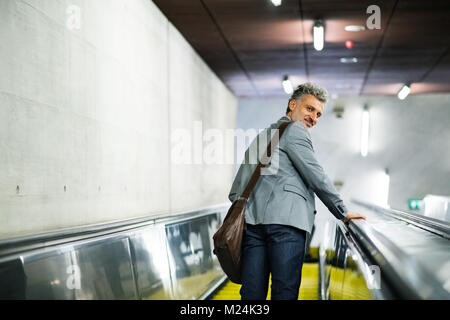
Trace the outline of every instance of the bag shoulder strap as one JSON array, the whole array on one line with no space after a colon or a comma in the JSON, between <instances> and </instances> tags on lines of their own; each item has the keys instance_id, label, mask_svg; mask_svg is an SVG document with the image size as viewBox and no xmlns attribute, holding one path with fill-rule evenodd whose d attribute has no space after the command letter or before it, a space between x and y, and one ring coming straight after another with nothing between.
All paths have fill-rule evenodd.
<instances>
[{"instance_id":1,"label":"bag shoulder strap","mask_svg":"<svg viewBox=\"0 0 450 320\"><path fill-rule=\"evenodd\" d=\"M295 121L287 121L282 123L278 129L280 134L275 134L272 138L268 145L266 152L261 159L258 164L245 189L240 198L244 198L247 200L249 199L250 195L254 188L261 174L261 169L265 167L268 163L271 156L272 146L276 147L283 134L285 130L290 124ZM262 160L264 160L262 164Z\"/></svg>"}]
</instances>

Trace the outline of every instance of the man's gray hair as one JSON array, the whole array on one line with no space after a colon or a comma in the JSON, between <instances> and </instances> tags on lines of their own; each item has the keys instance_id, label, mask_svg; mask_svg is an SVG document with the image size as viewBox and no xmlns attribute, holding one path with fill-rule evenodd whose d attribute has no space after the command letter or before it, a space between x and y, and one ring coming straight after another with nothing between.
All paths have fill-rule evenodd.
<instances>
[{"instance_id":1,"label":"man's gray hair","mask_svg":"<svg viewBox=\"0 0 450 320\"><path fill-rule=\"evenodd\" d=\"M299 100L304 96L309 94L314 96L315 97L320 101L325 104L327 103L328 99L328 93L325 89L320 87L313 83L308 82L303 84L299 85L290 97L289 102L292 100ZM289 105L288 105L286 113L289 113L290 111Z\"/></svg>"}]
</instances>

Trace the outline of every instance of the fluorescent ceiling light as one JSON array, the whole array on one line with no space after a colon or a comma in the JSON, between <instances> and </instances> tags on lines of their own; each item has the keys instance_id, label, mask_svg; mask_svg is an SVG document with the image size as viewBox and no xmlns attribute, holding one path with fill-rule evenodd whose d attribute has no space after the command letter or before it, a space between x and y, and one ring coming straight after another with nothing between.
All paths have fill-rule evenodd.
<instances>
[{"instance_id":1,"label":"fluorescent ceiling light","mask_svg":"<svg viewBox=\"0 0 450 320\"><path fill-rule=\"evenodd\" d=\"M390 182L390 177L388 169L387 169L383 172L382 179L382 183L381 188L382 196L380 205L383 207L388 208L390 207L388 203L389 194Z\"/></svg>"},{"instance_id":2,"label":"fluorescent ceiling light","mask_svg":"<svg viewBox=\"0 0 450 320\"><path fill-rule=\"evenodd\" d=\"M405 84L398 93L398 97L400 100L404 100L409 94L411 89L410 90L410 85Z\"/></svg>"},{"instance_id":3,"label":"fluorescent ceiling light","mask_svg":"<svg viewBox=\"0 0 450 320\"><path fill-rule=\"evenodd\" d=\"M367 106L365 106L362 114L361 133L361 155L365 158L368 154L369 131L369 125L370 121L369 112Z\"/></svg>"},{"instance_id":4,"label":"fluorescent ceiling light","mask_svg":"<svg viewBox=\"0 0 450 320\"><path fill-rule=\"evenodd\" d=\"M287 94L292 94L293 92L293 87L291 81L290 81L288 76L285 76L283 81L282 83L284 90L286 93Z\"/></svg>"},{"instance_id":5,"label":"fluorescent ceiling light","mask_svg":"<svg viewBox=\"0 0 450 320\"><path fill-rule=\"evenodd\" d=\"M324 46L324 26L322 22L320 21L316 21L313 27L313 32L314 46L315 50L319 51L323 50Z\"/></svg>"},{"instance_id":6,"label":"fluorescent ceiling light","mask_svg":"<svg viewBox=\"0 0 450 320\"><path fill-rule=\"evenodd\" d=\"M365 30L365 27L361 25L348 25L344 27L345 31L352 32L356 32Z\"/></svg>"},{"instance_id":7,"label":"fluorescent ceiling light","mask_svg":"<svg viewBox=\"0 0 450 320\"><path fill-rule=\"evenodd\" d=\"M271 2L272 2L274 6L280 6L282 2L282 0L271 0Z\"/></svg>"},{"instance_id":8,"label":"fluorescent ceiling light","mask_svg":"<svg viewBox=\"0 0 450 320\"><path fill-rule=\"evenodd\" d=\"M359 60L355 57L350 57L352 58L340 58L340 62L344 64L357 63L358 61Z\"/></svg>"}]
</instances>

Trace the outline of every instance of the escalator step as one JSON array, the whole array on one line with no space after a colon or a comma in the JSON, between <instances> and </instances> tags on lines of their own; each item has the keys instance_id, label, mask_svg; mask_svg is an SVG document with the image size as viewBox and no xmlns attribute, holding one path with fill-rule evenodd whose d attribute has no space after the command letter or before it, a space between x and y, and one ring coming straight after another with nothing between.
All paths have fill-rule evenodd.
<instances>
[{"instance_id":1,"label":"escalator step","mask_svg":"<svg viewBox=\"0 0 450 320\"><path fill-rule=\"evenodd\" d=\"M302 281L300 290L299 295L299 300L318 300L318 263L304 263L302 273ZM241 299L239 291L240 291L241 285L235 284L229 281L213 296L212 300L239 300ZM267 299L270 299L271 295L271 288L270 290L271 278L269 281L269 287Z\"/></svg>"}]
</instances>

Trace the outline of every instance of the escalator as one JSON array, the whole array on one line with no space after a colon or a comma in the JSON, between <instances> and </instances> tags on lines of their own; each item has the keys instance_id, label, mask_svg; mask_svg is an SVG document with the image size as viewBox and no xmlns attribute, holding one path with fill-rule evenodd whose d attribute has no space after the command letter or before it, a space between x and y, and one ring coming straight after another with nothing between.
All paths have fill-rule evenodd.
<instances>
[{"instance_id":1,"label":"escalator","mask_svg":"<svg viewBox=\"0 0 450 320\"><path fill-rule=\"evenodd\" d=\"M319 248L310 248L302 270L302 282L299 295L299 300L354 300L429 299L450 300L450 223L428 218L417 214L388 209L353 200L355 210L364 213L367 217L367 221L351 222L347 225L341 222L329 221L324 237ZM210 297L214 300L240 300L239 292L240 286L227 281ZM270 285L267 299L270 299Z\"/></svg>"},{"instance_id":2,"label":"escalator","mask_svg":"<svg viewBox=\"0 0 450 320\"><path fill-rule=\"evenodd\" d=\"M226 204L191 211L173 213L63 230L17 238L0 240L0 299L30 300L124 300L149 299L178 300L183 299L196 300L215 299L240 300L239 286L229 283L212 251L212 237L230 205ZM410 213L386 209L356 201L353 209L367 215L367 221L351 222L347 225L331 219L325 226L326 231L319 247L307 247L299 296L301 300L450 299L450 224Z\"/></svg>"}]
</instances>

